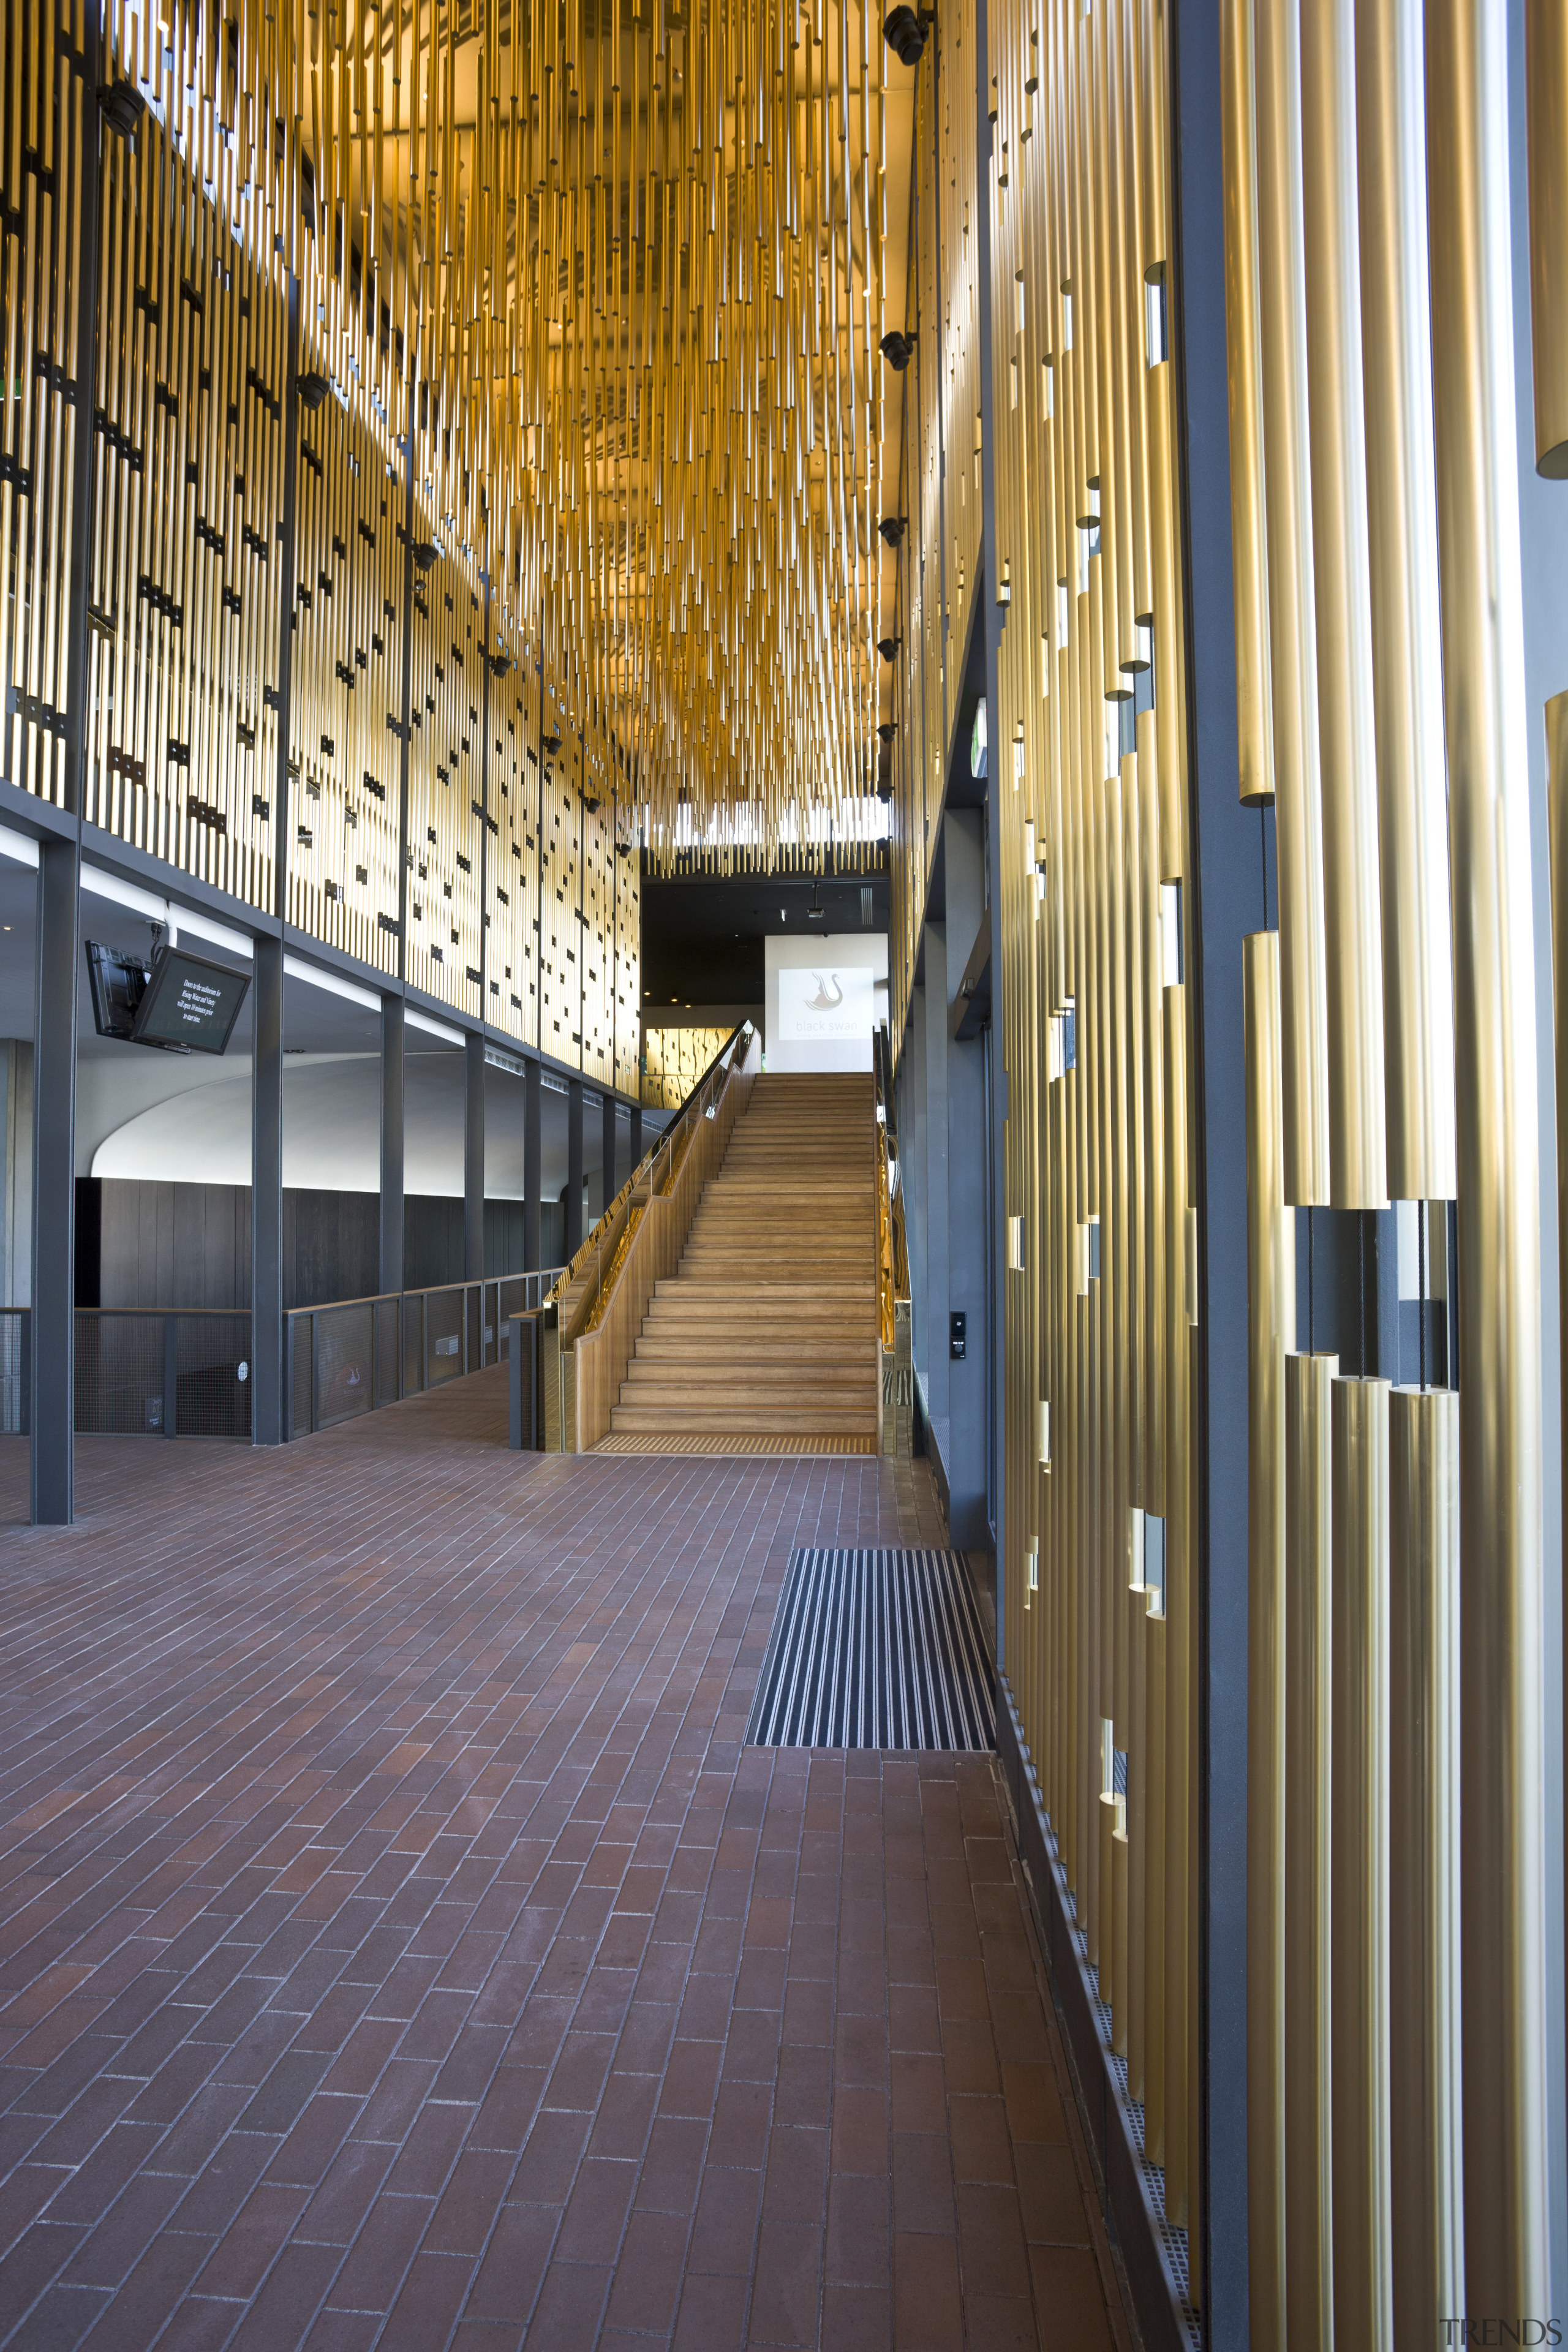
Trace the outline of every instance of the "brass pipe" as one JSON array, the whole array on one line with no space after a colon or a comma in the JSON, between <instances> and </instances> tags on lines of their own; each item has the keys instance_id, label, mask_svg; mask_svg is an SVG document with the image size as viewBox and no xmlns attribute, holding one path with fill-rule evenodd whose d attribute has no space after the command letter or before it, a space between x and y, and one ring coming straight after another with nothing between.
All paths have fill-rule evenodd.
<instances>
[{"instance_id":1,"label":"brass pipe","mask_svg":"<svg viewBox=\"0 0 1568 2352\"><path fill-rule=\"evenodd\" d=\"M1192 1350L1196 1336L1187 1323L1185 1297L1185 1237L1188 1184L1184 985L1163 991L1163 1051L1165 1069L1164 1153L1167 1171L1167 1314L1171 1342L1166 1395L1166 1486L1165 1872L1165 2192L1167 2217L1177 2226L1187 2226L1190 2210L1188 2071L1193 1845L1190 1841L1189 1763L1191 1706L1193 1481L1189 1455Z\"/></svg>"},{"instance_id":2,"label":"brass pipe","mask_svg":"<svg viewBox=\"0 0 1568 2352\"><path fill-rule=\"evenodd\" d=\"M1152 2162L1165 2163L1166 2080L1167 1852L1165 1763L1166 1747L1165 1703L1167 1619L1162 1593L1146 1621L1147 1694L1144 1790L1147 1827L1143 1843L1145 1881L1144 2018L1145 2051L1143 2083L1145 2147Z\"/></svg>"},{"instance_id":3,"label":"brass pipe","mask_svg":"<svg viewBox=\"0 0 1568 2352\"><path fill-rule=\"evenodd\" d=\"M1282 1110L1280 1102L1279 934L1264 930L1244 939L1243 967L1247 1118L1249 1347L1248 1378L1247 2005L1248 2264L1251 2342L1257 2352L1284 2346L1286 2305L1285 2043L1285 1358L1296 1340L1294 1213L1284 1206Z\"/></svg>"},{"instance_id":4,"label":"brass pipe","mask_svg":"<svg viewBox=\"0 0 1568 2352\"><path fill-rule=\"evenodd\" d=\"M1389 1930L1389 1430L1387 1382L1341 1378L1332 1383L1332 1810L1330 1913L1331 1954L1333 2336L1344 2344L1390 2347L1393 2341Z\"/></svg>"},{"instance_id":5,"label":"brass pipe","mask_svg":"<svg viewBox=\"0 0 1568 2352\"><path fill-rule=\"evenodd\" d=\"M1398 1200L1451 1199L1456 1190L1452 976L1433 443L1423 93L1422 0L1357 0L1356 55L1364 411L1380 859L1388 1192Z\"/></svg>"},{"instance_id":6,"label":"brass pipe","mask_svg":"<svg viewBox=\"0 0 1568 2352\"><path fill-rule=\"evenodd\" d=\"M1223 0L1220 14L1223 156L1232 535L1240 794L1247 805L1273 799L1264 464L1262 449L1262 383L1258 255L1257 125L1253 69L1253 0Z\"/></svg>"},{"instance_id":7,"label":"brass pipe","mask_svg":"<svg viewBox=\"0 0 1568 2352\"><path fill-rule=\"evenodd\" d=\"M1548 2307L1542 1671L1542 1433L1534 987L1511 287L1506 23L1502 12L1432 0L1426 11L1426 103L1436 463L1453 917L1458 1159L1462 1717L1468 1764L1463 1819L1465 2229L1468 2306L1474 2311L1528 2315Z\"/></svg>"},{"instance_id":8,"label":"brass pipe","mask_svg":"<svg viewBox=\"0 0 1568 2352\"><path fill-rule=\"evenodd\" d=\"M1302 191L1301 80L1297 0L1258 0L1256 25L1258 200L1268 623L1281 971L1282 1062L1286 1200L1293 1205L1328 1202L1330 1193L1327 984L1308 387L1305 246Z\"/></svg>"},{"instance_id":9,"label":"brass pipe","mask_svg":"<svg viewBox=\"0 0 1568 2352\"><path fill-rule=\"evenodd\" d=\"M1551 479L1568 478L1568 18L1556 0L1525 0L1525 28L1534 409L1537 472Z\"/></svg>"},{"instance_id":10,"label":"brass pipe","mask_svg":"<svg viewBox=\"0 0 1568 2352\"><path fill-rule=\"evenodd\" d=\"M1394 1389L1390 1400L1390 1784L1389 1789L1392 2176L1392 2309L1395 2344L1437 2343L1441 2321L1465 2312L1462 2198L1459 1863L1460 1780L1458 1631L1458 1514L1459 1399L1454 1391Z\"/></svg>"},{"instance_id":11,"label":"brass pipe","mask_svg":"<svg viewBox=\"0 0 1568 2352\"><path fill-rule=\"evenodd\" d=\"M1122 1813L1122 1833L1127 1848L1126 1955L1123 1966L1129 2095L1142 2103L1145 2098L1146 2053L1144 1971L1147 1928L1145 1853L1148 1832L1147 1773L1148 1689L1147 1633L1149 1594L1146 1587L1135 1580L1128 1592L1131 1704L1127 1742L1127 1790ZM1131 1511L1135 1579L1142 1574L1136 1558L1142 1540L1142 1512Z\"/></svg>"},{"instance_id":12,"label":"brass pipe","mask_svg":"<svg viewBox=\"0 0 1568 2352\"><path fill-rule=\"evenodd\" d=\"M1130 1910L1130 1851L1124 1799L1117 1795L1109 1801L1112 1823L1110 1846L1113 1895L1112 1965L1110 1992L1112 2015L1111 2047L1123 2059L1128 2055L1131 2004L1130 1990L1131 1931Z\"/></svg>"},{"instance_id":13,"label":"brass pipe","mask_svg":"<svg viewBox=\"0 0 1568 2352\"><path fill-rule=\"evenodd\" d=\"M1331 1775L1331 1393L1338 1358L1292 1353L1285 1358L1286 1578L1285 1876L1285 1966L1284 1972L1287 2340L1293 2345L1327 2346L1331 2340L1333 2309L1330 1887Z\"/></svg>"},{"instance_id":14,"label":"brass pipe","mask_svg":"<svg viewBox=\"0 0 1568 2352\"><path fill-rule=\"evenodd\" d=\"M1336 1208L1374 1209L1385 1204L1383 975L1380 950L1378 808L1373 700L1371 587L1367 549L1367 478L1362 408L1363 367L1356 186L1354 0L1311 0L1300 14L1310 445L1327 1018L1330 1197Z\"/></svg>"}]
</instances>

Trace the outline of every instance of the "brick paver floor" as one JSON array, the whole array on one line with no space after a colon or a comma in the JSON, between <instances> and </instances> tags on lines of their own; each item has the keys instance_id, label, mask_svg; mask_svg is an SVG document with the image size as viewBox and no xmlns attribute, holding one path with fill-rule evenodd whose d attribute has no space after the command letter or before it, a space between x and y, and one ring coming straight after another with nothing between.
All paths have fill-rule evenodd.
<instances>
[{"instance_id":1,"label":"brick paver floor","mask_svg":"<svg viewBox=\"0 0 1568 2352\"><path fill-rule=\"evenodd\" d=\"M744 1717L792 1545L942 1538L926 1472L862 1460L711 1462L516 1457L504 1451L504 1375L489 1374L276 1453L157 1440L82 1440L74 1529L25 1528L26 1449L0 1443L0 2333L14 2347L417 2352L644 2347L1099 2347L1126 2337L1071 2112L989 1759L743 1749Z\"/></svg>"}]
</instances>

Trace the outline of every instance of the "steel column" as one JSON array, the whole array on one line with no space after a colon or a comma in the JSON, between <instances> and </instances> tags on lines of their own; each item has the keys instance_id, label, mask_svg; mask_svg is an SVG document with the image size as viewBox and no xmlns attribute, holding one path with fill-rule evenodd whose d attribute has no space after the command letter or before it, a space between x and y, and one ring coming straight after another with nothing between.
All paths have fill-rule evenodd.
<instances>
[{"instance_id":1,"label":"steel column","mask_svg":"<svg viewBox=\"0 0 1568 2352\"><path fill-rule=\"evenodd\" d=\"M1173 356L1177 391L1178 479L1185 568L1192 953L1186 966L1194 998L1194 1067L1197 1253L1194 1470L1198 1483L1194 1601L1197 1612L1199 2138L1198 2238L1191 2252L1212 2352L1248 2343L1246 1884L1248 1507L1248 1324L1247 1225L1243 938L1268 922L1258 815L1240 803L1228 419L1221 63L1217 12L1170 14L1173 160Z\"/></svg>"},{"instance_id":2,"label":"steel column","mask_svg":"<svg viewBox=\"0 0 1568 2352\"><path fill-rule=\"evenodd\" d=\"M467 1282L484 1279L485 1143L485 1046L482 1034L472 1030L466 1035L464 1179L465 1184L464 1239L464 1277Z\"/></svg>"},{"instance_id":3,"label":"steel column","mask_svg":"<svg viewBox=\"0 0 1568 2352\"><path fill-rule=\"evenodd\" d=\"M568 1081L568 1175L566 1192L563 1249L564 1259L570 1263L583 1244L584 1139L584 1089L581 1078Z\"/></svg>"},{"instance_id":4,"label":"steel column","mask_svg":"<svg viewBox=\"0 0 1568 2352\"><path fill-rule=\"evenodd\" d=\"M258 936L255 940L251 1007L253 1029L252 1085L251 1301L252 1444L262 1446L282 1443L289 1433L289 1402L285 1390L285 1358L282 1185L284 1001L284 950L280 936Z\"/></svg>"},{"instance_id":5,"label":"steel column","mask_svg":"<svg viewBox=\"0 0 1568 2352\"><path fill-rule=\"evenodd\" d=\"M542 1264L541 1208L542 1163L541 1107L542 1103L541 1066L532 1058L524 1065L524 1141L523 1265L525 1272L538 1272Z\"/></svg>"},{"instance_id":6,"label":"steel column","mask_svg":"<svg viewBox=\"0 0 1568 2352\"><path fill-rule=\"evenodd\" d=\"M383 1293L400 1291L405 1287L405 1001L401 995L387 993L382 996L380 1127L380 1262L378 1286Z\"/></svg>"},{"instance_id":7,"label":"steel column","mask_svg":"<svg viewBox=\"0 0 1568 2352\"><path fill-rule=\"evenodd\" d=\"M602 1101L602 1175L600 1208L601 1213L608 1208L617 1191L616 1160L616 1107L614 1093L606 1093Z\"/></svg>"},{"instance_id":8,"label":"steel column","mask_svg":"<svg viewBox=\"0 0 1568 2352\"><path fill-rule=\"evenodd\" d=\"M74 1368L74 1214L76 1045L79 953L79 845L74 838L47 837L39 842L33 1135L33 1195L30 1340L30 1515L34 1524L69 1525L73 1513Z\"/></svg>"}]
</instances>

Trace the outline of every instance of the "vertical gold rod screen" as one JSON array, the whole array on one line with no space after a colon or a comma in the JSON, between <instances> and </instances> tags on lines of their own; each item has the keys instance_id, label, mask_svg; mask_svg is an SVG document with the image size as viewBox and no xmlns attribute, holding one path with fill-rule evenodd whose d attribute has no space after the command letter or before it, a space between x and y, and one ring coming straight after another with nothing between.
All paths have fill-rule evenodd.
<instances>
[{"instance_id":1,"label":"vertical gold rod screen","mask_svg":"<svg viewBox=\"0 0 1568 2352\"><path fill-rule=\"evenodd\" d=\"M1547 2307L1547 2267L1542 1652L1542 1503L1538 1154L1534 1125L1535 1029L1511 298L1506 23L1503 12L1436 0L1426 12L1426 91L1435 429L1454 939L1458 1164L1462 1718L1466 1758L1462 1900L1467 2299L1470 2310L1526 2315Z\"/></svg>"},{"instance_id":2,"label":"vertical gold rod screen","mask_svg":"<svg viewBox=\"0 0 1568 2352\"><path fill-rule=\"evenodd\" d=\"M1244 1006L1247 1118L1247 1237L1249 1297L1247 1886L1247 2032L1248 2246L1251 2340L1256 2352L1283 2352L1286 2312L1285 2021L1286 1430L1285 1360L1296 1339L1294 1214L1284 1203L1282 1115L1280 1099L1279 934L1260 931L1244 940Z\"/></svg>"}]
</instances>

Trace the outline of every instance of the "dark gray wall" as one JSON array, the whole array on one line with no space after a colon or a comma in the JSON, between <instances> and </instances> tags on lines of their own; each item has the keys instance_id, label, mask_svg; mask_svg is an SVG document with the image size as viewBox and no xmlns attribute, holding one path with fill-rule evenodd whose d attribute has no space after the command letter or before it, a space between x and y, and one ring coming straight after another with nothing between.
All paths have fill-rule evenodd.
<instances>
[{"instance_id":1,"label":"dark gray wall","mask_svg":"<svg viewBox=\"0 0 1568 2352\"><path fill-rule=\"evenodd\" d=\"M86 1178L78 1180L77 1304L84 1307L247 1307L250 1302L250 1192L243 1187ZM285 1305L293 1307L373 1295L379 1286L379 1195L288 1189L282 1197ZM459 1199L409 1195L406 1203L405 1286L416 1288L464 1279L464 1202ZM523 1203L508 1200L485 1203L485 1265L491 1276L523 1270ZM542 1234L545 1265L558 1264L563 1212L557 1203L542 1205Z\"/></svg>"}]
</instances>

